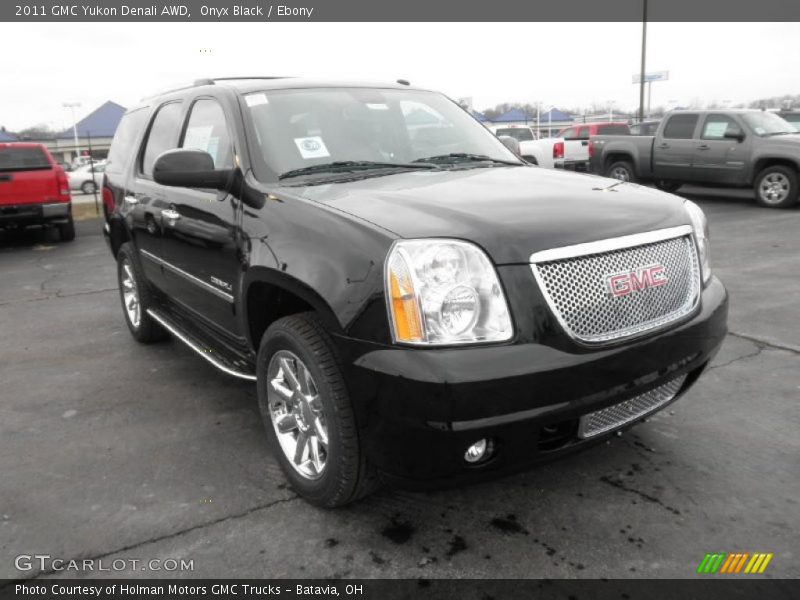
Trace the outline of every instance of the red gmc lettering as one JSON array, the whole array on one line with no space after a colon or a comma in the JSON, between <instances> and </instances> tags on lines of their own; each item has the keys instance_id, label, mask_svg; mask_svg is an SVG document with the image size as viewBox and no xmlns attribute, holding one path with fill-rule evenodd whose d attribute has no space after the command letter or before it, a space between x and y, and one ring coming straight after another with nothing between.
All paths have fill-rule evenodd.
<instances>
[{"instance_id":1,"label":"red gmc lettering","mask_svg":"<svg viewBox=\"0 0 800 600\"><path fill-rule=\"evenodd\" d=\"M649 288L666 284L668 281L663 265L653 265L626 273L621 273L607 276L607 281L609 288L611 294L616 297L620 297Z\"/></svg>"}]
</instances>

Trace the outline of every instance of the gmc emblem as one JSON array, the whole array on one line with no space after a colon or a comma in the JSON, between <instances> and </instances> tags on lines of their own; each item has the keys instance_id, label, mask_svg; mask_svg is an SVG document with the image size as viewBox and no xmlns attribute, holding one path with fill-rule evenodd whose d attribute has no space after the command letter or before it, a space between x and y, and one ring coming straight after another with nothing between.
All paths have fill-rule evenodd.
<instances>
[{"instance_id":1,"label":"gmc emblem","mask_svg":"<svg viewBox=\"0 0 800 600\"><path fill-rule=\"evenodd\" d=\"M621 297L650 288L661 286L668 282L664 266L659 264L656 264L638 268L630 271L606 275L605 278L609 291L613 297Z\"/></svg>"}]
</instances>

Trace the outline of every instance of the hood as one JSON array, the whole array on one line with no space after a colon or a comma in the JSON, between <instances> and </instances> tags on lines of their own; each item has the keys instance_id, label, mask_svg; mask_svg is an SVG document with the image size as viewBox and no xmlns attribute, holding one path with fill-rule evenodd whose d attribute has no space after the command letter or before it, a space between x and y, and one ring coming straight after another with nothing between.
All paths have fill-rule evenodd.
<instances>
[{"instance_id":1,"label":"hood","mask_svg":"<svg viewBox=\"0 0 800 600\"><path fill-rule=\"evenodd\" d=\"M654 230L690 223L678 197L645 187L600 177L532 167L494 167L451 171L413 171L349 182L284 188L283 192L319 202L379 226L402 238L445 237L469 240L483 247L497 264L527 263L532 252Z\"/></svg>"}]
</instances>

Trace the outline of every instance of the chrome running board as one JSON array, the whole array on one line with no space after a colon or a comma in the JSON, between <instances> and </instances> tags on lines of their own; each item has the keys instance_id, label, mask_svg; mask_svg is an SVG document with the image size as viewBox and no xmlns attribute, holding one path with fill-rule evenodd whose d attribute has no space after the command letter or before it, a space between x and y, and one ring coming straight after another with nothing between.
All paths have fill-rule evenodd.
<instances>
[{"instance_id":1,"label":"chrome running board","mask_svg":"<svg viewBox=\"0 0 800 600\"><path fill-rule=\"evenodd\" d=\"M249 381L256 381L256 375L247 372L217 351L203 342L197 337L187 332L166 315L154 309L147 309L147 314L151 317L174 336L185 344L191 349L222 372L237 378Z\"/></svg>"}]
</instances>

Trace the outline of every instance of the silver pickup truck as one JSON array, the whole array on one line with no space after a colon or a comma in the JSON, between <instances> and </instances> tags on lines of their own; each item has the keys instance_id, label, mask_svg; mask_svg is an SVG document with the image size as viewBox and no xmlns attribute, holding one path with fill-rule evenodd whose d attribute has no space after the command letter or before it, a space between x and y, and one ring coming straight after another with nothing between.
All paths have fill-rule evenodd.
<instances>
[{"instance_id":1,"label":"silver pickup truck","mask_svg":"<svg viewBox=\"0 0 800 600\"><path fill-rule=\"evenodd\" d=\"M753 187L756 199L761 205L772 208L787 208L798 202L798 173L800 169L800 132L775 113L758 110L681 110L669 113L661 122L655 136L599 135L591 138L591 157L590 168L592 172L625 181L653 181L658 188L673 192L686 183L720 186Z\"/></svg>"}]
</instances>

